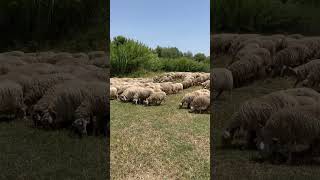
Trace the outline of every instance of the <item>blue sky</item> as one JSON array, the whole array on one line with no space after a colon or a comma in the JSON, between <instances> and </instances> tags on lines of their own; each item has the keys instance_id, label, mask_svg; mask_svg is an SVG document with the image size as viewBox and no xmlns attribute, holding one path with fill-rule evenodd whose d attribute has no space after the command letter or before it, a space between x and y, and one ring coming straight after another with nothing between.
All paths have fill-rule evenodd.
<instances>
[{"instance_id":1,"label":"blue sky","mask_svg":"<svg viewBox=\"0 0 320 180\"><path fill-rule=\"evenodd\" d=\"M140 41L154 49L157 45L167 47L178 47L182 52L190 51L194 54L200 52L209 55L210 49L210 0L111 0L110 18L111 38L120 35Z\"/></svg>"}]
</instances>

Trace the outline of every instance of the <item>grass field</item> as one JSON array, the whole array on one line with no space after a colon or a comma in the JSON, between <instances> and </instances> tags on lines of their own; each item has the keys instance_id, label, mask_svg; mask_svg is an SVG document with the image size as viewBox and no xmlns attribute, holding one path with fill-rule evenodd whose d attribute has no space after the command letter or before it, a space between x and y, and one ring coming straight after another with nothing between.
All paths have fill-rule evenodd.
<instances>
[{"instance_id":1,"label":"grass field","mask_svg":"<svg viewBox=\"0 0 320 180\"><path fill-rule=\"evenodd\" d=\"M182 93L168 96L166 102L160 106L146 107L129 103L124 103L113 100L111 104L111 179L200 179L209 179L210 173L210 165L209 118L210 114L193 114L184 109L178 109L178 105L185 93L199 89L199 87L195 87L183 91Z\"/></svg>"},{"instance_id":2,"label":"grass field","mask_svg":"<svg viewBox=\"0 0 320 180\"><path fill-rule=\"evenodd\" d=\"M214 102L213 122L214 124L214 140L211 142L215 142L216 150L215 156L216 158L216 173L217 179L237 179L241 180L254 179L277 179L282 180L286 179L299 180L305 179L312 180L320 179L320 166L310 165L294 165L290 166L284 165L274 165L267 163L258 163L251 159L257 156L257 151L226 149L221 149L221 139L222 131L234 111L236 111L240 104L241 103L248 99L260 96L279 90L290 88L292 88L295 80L285 77L283 78L266 79L257 81L247 86L235 89L234 89L231 97L229 97L227 93L220 97L222 98ZM216 67L223 67L223 64L216 63Z\"/></svg>"},{"instance_id":3,"label":"grass field","mask_svg":"<svg viewBox=\"0 0 320 180\"><path fill-rule=\"evenodd\" d=\"M71 136L68 130L54 131L45 131L33 128L31 126L27 121L14 121L10 122L0 122L0 169L1 167L0 179L29 180L29 179L36 180L63 179L68 180L75 179L79 180L98 179L102 180L107 178L107 165L106 167L107 154L106 149L107 143L104 138L92 137L86 137L81 139Z\"/></svg>"}]
</instances>

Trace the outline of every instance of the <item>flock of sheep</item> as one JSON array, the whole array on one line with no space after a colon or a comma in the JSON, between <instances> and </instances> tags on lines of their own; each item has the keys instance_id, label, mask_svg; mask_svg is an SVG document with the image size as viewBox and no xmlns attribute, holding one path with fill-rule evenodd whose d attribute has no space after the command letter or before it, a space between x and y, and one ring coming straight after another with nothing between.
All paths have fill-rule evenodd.
<instances>
[{"instance_id":1,"label":"flock of sheep","mask_svg":"<svg viewBox=\"0 0 320 180\"><path fill-rule=\"evenodd\" d=\"M38 128L49 129L54 129L67 128L80 135L108 135L109 117L108 103L109 95L108 81L109 79L106 53L102 51L97 51L85 53L49 52L26 53L19 51L0 53L0 120L13 120L22 119L33 122L34 126Z\"/></svg>"},{"instance_id":2,"label":"flock of sheep","mask_svg":"<svg viewBox=\"0 0 320 180\"><path fill-rule=\"evenodd\" d=\"M217 34L212 37L213 45L214 60L220 56L227 56L232 60L227 63L227 67L212 69L212 78L213 88L219 92L218 97L222 91L227 90L231 92L232 89L240 87L259 79L288 76L297 79L292 88L274 92L266 95L243 102L228 122L222 137L223 147L242 148L253 148L259 151L263 160L270 160L277 163L282 162L292 163L294 160L311 159L320 155L320 94L318 93L320 80L320 37L307 37L297 34L285 36L286 35L273 35L267 36L256 34Z\"/></svg>"},{"instance_id":3,"label":"flock of sheep","mask_svg":"<svg viewBox=\"0 0 320 180\"><path fill-rule=\"evenodd\" d=\"M276 35L266 36L255 34L218 34L213 36L212 40L213 42L213 57L217 57L223 55L227 55L232 57L231 60L226 68L233 73L234 87L240 87L256 79L261 79L271 75L273 77L278 76L282 76L287 72L294 72L292 75L297 76L301 76L296 73L291 70L298 66L303 65L309 62L320 58L320 37L306 37L296 34L287 36L281 35ZM312 79L314 77L310 77L309 85L314 85L314 81L318 81L318 78ZM306 73L303 73L302 77L297 78L305 78ZM313 72L318 72L316 68Z\"/></svg>"},{"instance_id":4,"label":"flock of sheep","mask_svg":"<svg viewBox=\"0 0 320 180\"><path fill-rule=\"evenodd\" d=\"M165 100L168 95L172 94L176 94L180 92L184 89L194 86L203 86L203 89L190 93L186 94L181 101L179 108L186 108L190 109L190 112L195 112L199 113L208 112L210 108L210 91L208 90L210 87L210 73L201 73L179 72L169 72L153 78L111 78L110 85L110 99L116 99L122 102L131 102L135 104L143 104L147 106L157 106L162 104Z\"/></svg>"}]
</instances>

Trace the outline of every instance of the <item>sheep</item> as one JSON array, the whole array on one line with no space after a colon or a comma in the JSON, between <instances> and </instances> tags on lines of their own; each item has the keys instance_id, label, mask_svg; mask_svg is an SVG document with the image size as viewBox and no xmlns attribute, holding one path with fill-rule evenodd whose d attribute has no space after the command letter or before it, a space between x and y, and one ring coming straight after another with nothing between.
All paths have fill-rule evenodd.
<instances>
[{"instance_id":1,"label":"sheep","mask_svg":"<svg viewBox=\"0 0 320 180\"><path fill-rule=\"evenodd\" d=\"M135 104L142 103L143 103L143 101L147 99L152 93L154 93L153 89L149 88L138 88L136 93L134 95L132 100Z\"/></svg>"},{"instance_id":2,"label":"sheep","mask_svg":"<svg viewBox=\"0 0 320 180\"><path fill-rule=\"evenodd\" d=\"M26 54L24 52L20 51L11 51L9 52L1 53L1 55L12 56L18 57L22 57Z\"/></svg>"},{"instance_id":3,"label":"sheep","mask_svg":"<svg viewBox=\"0 0 320 180\"><path fill-rule=\"evenodd\" d=\"M110 99L118 99L117 88L110 86Z\"/></svg>"},{"instance_id":4,"label":"sheep","mask_svg":"<svg viewBox=\"0 0 320 180\"><path fill-rule=\"evenodd\" d=\"M72 57L75 58L79 58L87 60L89 60L89 56L87 54L83 53L76 53L72 54Z\"/></svg>"},{"instance_id":5,"label":"sheep","mask_svg":"<svg viewBox=\"0 0 320 180\"><path fill-rule=\"evenodd\" d=\"M108 65L107 57L96 57L98 58L91 59L92 64L98 67L105 68L107 68L109 64Z\"/></svg>"},{"instance_id":6,"label":"sheep","mask_svg":"<svg viewBox=\"0 0 320 180\"><path fill-rule=\"evenodd\" d=\"M207 111L209 109L210 105L210 95L198 95L200 96L196 96L192 101L190 105L190 111L188 112L197 112L201 113Z\"/></svg>"},{"instance_id":7,"label":"sheep","mask_svg":"<svg viewBox=\"0 0 320 180\"><path fill-rule=\"evenodd\" d=\"M166 97L166 93L161 91L162 92L155 92L150 95L143 103L146 105L161 105L162 102L165 101Z\"/></svg>"},{"instance_id":8,"label":"sheep","mask_svg":"<svg viewBox=\"0 0 320 180\"><path fill-rule=\"evenodd\" d=\"M306 79L309 73L314 69L319 69L320 65L320 59L315 59L317 60L313 60L307 63L294 68L288 67L284 73L290 76L295 76L296 80L295 84L294 82L294 86L295 88L298 84L298 83Z\"/></svg>"},{"instance_id":9,"label":"sheep","mask_svg":"<svg viewBox=\"0 0 320 180\"><path fill-rule=\"evenodd\" d=\"M208 80L206 81L201 84L203 87L203 88L208 89L210 89L210 80Z\"/></svg>"},{"instance_id":10,"label":"sheep","mask_svg":"<svg viewBox=\"0 0 320 180\"><path fill-rule=\"evenodd\" d=\"M319 118L320 114L320 108L319 104L315 104L317 105L303 106L292 108L284 109L275 113L270 117L265 126L262 130L262 135L260 140L258 144L259 149L262 155L266 158L270 157L275 158L275 155L279 155L280 157L284 157L287 161L287 163L291 164L294 157L293 158L293 154L308 153L311 155L316 151L317 154L319 149L315 149L318 145L320 134L320 122Z\"/></svg>"},{"instance_id":11,"label":"sheep","mask_svg":"<svg viewBox=\"0 0 320 180\"><path fill-rule=\"evenodd\" d=\"M5 63L6 64L14 66L18 66L16 67L21 66L28 64L22 60L21 59L21 58L14 56L10 56L0 55L0 63L3 64Z\"/></svg>"},{"instance_id":12,"label":"sheep","mask_svg":"<svg viewBox=\"0 0 320 180\"><path fill-rule=\"evenodd\" d=\"M25 96L26 92L30 89L32 88L32 78L34 77L26 75L14 72L10 72L4 75L0 76L0 81L9 80L17 83L22 86L23 92L23 96Z\"/></svg>"},{"instance_id":13,"label":"sheep","mask_svg":"<svg viewBox=\"0 0 320 180\"><path fill-rule=\"evenodd\" d=\"M190 108L190 106L193 100L196 96L205 95L210 95L210 91L206 90L199 90L189 93L187 93L182 99L179 105L179 108Z\"/></svg>"},{"instance_id":14,"label":"sheep","mask_svg":"<svg viewBox=\"0 0 320 180\"><path fill-rule=\"evenodd\" d=\"M12 71L23 74L28 75L51 74L58 73L59 71L59 69L55 66L51 64L45 63L31 63L33 64L29 64L22 66L17 67L12 70Z\"/></svg>"},{"instance_id":15,"label":"sheep","mask_svg":"<svg viewBox=\"0 0 320 180\"><path fill-rule=\"evenodd\" d=\"M108 136L108 126L110 121L109 116L107 109L109 109L108 96L107 87L109 86L105 83L93 83L88 86L90 90L89 94L76 110L75 113L75 120L72 124L73 129L80 135L87 135L91 133L95 135L103 134L104 136Z\"/></svg>"},{"instance_id":16,"label":"sheep","mask_svg":"<svg viewBox=\"0 0 320 180\"><path fill-rule=\"evenodd\" d=\"M4 120L10 120L16 118L23 119L25 116L25 107L23 103L23 88L18 84L12 81L8 80L5 80L0 82L0 120L6 119Z\"/></svg>"},{"instance_id":17,"label":"sheep","mask_svg":"<svg viewBox=\"0 0 320 180\"><path fill-rule=\"evenodd\" d=\"M215 98L217 99L222 93L222 92L226 90L230 92L230 94L233 88L233 76L231 71L227 69L223 68L213 68L212 70L212 74L211 74L213 85L214 83L213 90L214 90L218 92L218 93Z\"/></svg>"},{"instance_id":18,"label":"sheep","mask_svg":"<svg viewBox=\"0 0 320 180\"><path fill-rule=\"evenodd\" d=\"M89 94L88 86L84 82L77 80L71 80L55 86L49 89L45 94L33 107L31 115L35 126L41 126L47 129L56 129L60 128L67 127L72 124L74 119L75 111L82 102Z\"/></svg>"},{"instance_id":19,"label":"sheep","mask_svg":"<svg viewBox=\"0 0 320 180\"><path fill-rule=\"evenodd\" d=\"M183 84L181 83L176 83L172 84L173 89L172 87L172 89L173 93L177 93L183 90Z\"/></svg>"},{"instance_id":20,"label":"sheep","mask_svg":"<svg viewBox=\"0 0 320 180\"><path fill-rule=\"evenodd\" d=\"M245 144L236 144L242 148L248 148L255 147L256 139L261 133L261 129L265 124L271 115L276 112L280 109L291 107L299 106L299 102L292 96L281 91L277 92L271 93L264 96L246 101L240 105L238 111L234 114L229 122L229 124L225 130L223 137L224 142L234 143L231 141L239 141L233 136L237 131L241 129L245 132L243 137L239 136L238 138L242 138L246 140L241 142Z\"/></svg>"},{"instance_id":21,"label":"sheep","mask_svg":"<svg viewBox=\"0 0 320 180\"><path fill-rule=\"evenodd\" d=\"M161 88L161 90L165 92L167 94L171 94L175 93L173 87L173 83L169 82L165 82L160 84Z\"/></svg>"},{"instance_id":22,"label":"sheep","mask_svg":"<svg viewBox=\"0 0 320 180\"><path fill-rule=\"evenodd\" d=\"M103 51L91 51L93 52L89 52L88 55L90 59L98 58L103 57L107 56L105 55L107 54Z\"/></svg>"},{"instance_id":23,"label":"sheep","mask_svg":"<svg viewBox=\"0 0 320 180\"><path fill-rule=\"evenodd\" d=\"M302 83L302 85L308 87L312 87L317 88L319 86L320 80L320 68L316 67L311 70L306 78Z\"/></svg>"},{"instance_id":24,"label":"sheep","mask_svg":"<svg viewBox=\"0 0 320 180\"><path fill-rule=\"evenodd\" d=\"M309 48L302 44L294 44L294 45L287 47L288 48L282 50L277 53L274 59L274 61L270 67L271 68L273 72L272 76L278 75L283 76L283 72L285 67L293 67L298 66L307 62L308 60Z\"/></svg>"},{"instance_id":25,"label":"sheep","mask_svg":"<svg viewBox=\"0 0 320 180\"><path fill-rule=\"evenodd\" d=\"M37 77L33 78L31 83L30 87L25 94L24 101L26 105L30 107L31 106L33 105L44 95L47 90L57 84L62 83L65 81L75 79L75 77L70 74L63 73L60 73L56 74L52 74L44 75Z\"/></svg>"},{"instance_id":26,"label":"sheep","mask_svg":"<svg viewBox=\"0 0 320 180\"><path fill-rule=\"evenodd\" d=\"M128 102L133 100L134 96L139 90L142 87L131 86L133 87L128 87L119 97L120 100L124 102Z\"/></svg>"}]
</instances>

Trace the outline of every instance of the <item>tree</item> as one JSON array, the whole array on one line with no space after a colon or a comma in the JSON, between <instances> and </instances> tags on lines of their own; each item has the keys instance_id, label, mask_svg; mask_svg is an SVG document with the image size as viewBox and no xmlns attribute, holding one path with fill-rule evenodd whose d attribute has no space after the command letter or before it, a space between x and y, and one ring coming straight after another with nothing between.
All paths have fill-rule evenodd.
<instances>
[{"instance_id":1,"label":"tree","mask_svg":"<svg viewBox=\"0 0 320 180\"><path fill-rule=\"evenodd\" d=\"M202 53L198 53L194 55L194 59L199 62L201 62L205 61L207 57L206 56L206 55Z\"/></svg>"}]
</instances>

